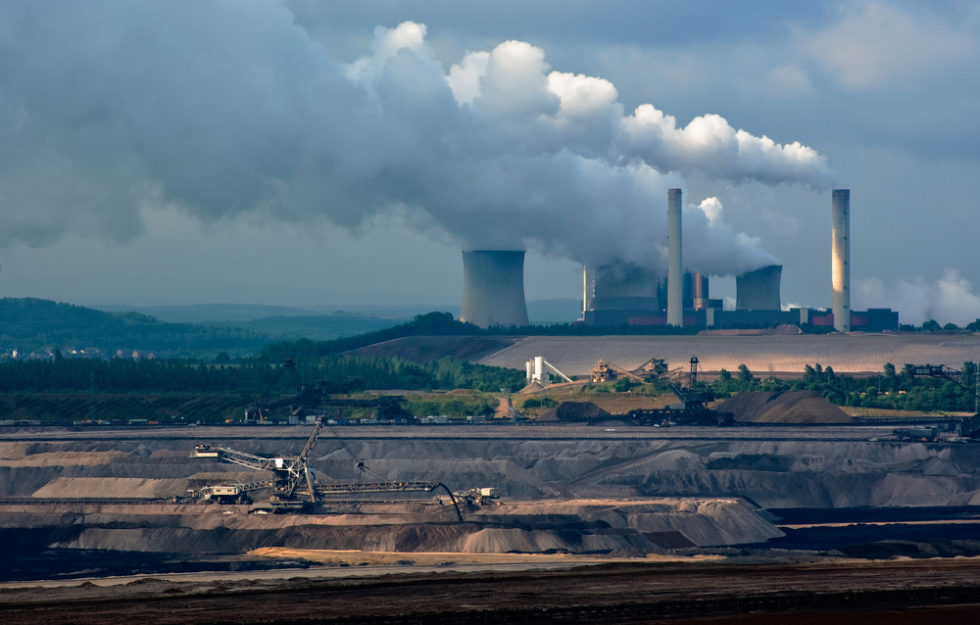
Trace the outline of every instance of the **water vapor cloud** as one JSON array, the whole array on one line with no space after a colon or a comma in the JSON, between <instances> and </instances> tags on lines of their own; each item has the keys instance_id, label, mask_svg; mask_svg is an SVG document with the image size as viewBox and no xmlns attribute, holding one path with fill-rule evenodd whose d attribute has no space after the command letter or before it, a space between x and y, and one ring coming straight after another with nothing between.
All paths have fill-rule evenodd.
<instances>
[{"instance_id":1,"label":"water vapor cloud","mask_svg":"<svg viewBox=\"0 0 980 625\"><path fill-rule=\"evenodd\" d=\"M426 25L412 22L377 28L366 54L349 64L336 60L304 30L285 6L277 3L199 2L51 2L0 5L0 130L0 247L18 244L44 245L71 232L127 240L140 232L144 212L172 206L205 222L249 216L298 223L323 220L354 229L392 210L411 217L420 229L436 228L466 248L529 248L586 262L621 260L645 264L658 261L665 230L665 190L693 175L722 180L828 188L833 177L822 155L799 142L779 143L734 127L717 114L698 116L685 125L649 103L625 112L614 84L602 78L552 70L542 49L522 41L505 41L487 51L471 51L458 60L440 60L426 41ZM772 260L755 241L723 225L719 205L688 208L690 233L705 236L711 245L688 247L690 267L716 274L735 264L749 268Z\"/></svg>"},{"instance_id":2,"label":"water vapor cloud","mask_svg":"<svg viewBox=\"0 0 980 625\"><path fill-rule=\"evenodd\" d=\"M921 277L899 281L892 285L875 278L859 282L856 294L859 305L867 307L888 307L901 311L903 323L918 325L933 319L941 324L953 323L961 327L980 319L980 296L973 291L973 285L955 269L947 268L940 279L930 283Z\"/></svg>"}]
</instances>

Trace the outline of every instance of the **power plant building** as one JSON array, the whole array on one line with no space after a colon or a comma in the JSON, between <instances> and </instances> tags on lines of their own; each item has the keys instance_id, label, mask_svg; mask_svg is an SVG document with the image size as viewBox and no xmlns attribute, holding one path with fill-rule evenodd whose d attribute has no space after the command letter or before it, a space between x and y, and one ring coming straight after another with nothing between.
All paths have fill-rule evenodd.
<instances>
[{"instance_id":1,"label":"power plant building","mask_svg":"<svg viewBox=\"0 0 980 625\"><path fill-rule=\"evenodd\" d=\"M581 321L587 325L614 326L662 325L694 328L727 328L768 327L781 324L789 324L846 331L857 330L877 332L898 329L898 313L887 309L871 309L861 312L850 310L849 277L850 252L849 231L849 189L834 190L832 196L832 310L802 308L782 309L781 290L782 265L769 265L736 276L736 301L734 310L723 310L722 300L710 299L708 276L684 271L683 263L681 211L681 189L669 189L667 209L667 270L633 266L587 267L584 273L583 312Z\"/></svg>"},{"instance_id":2,"label":"power plant building","mask_svg":"<svg viewBox=\"0 0 980 625\"><path fill-rule=\"evenodd\" d=\"M709 276L684 270L682 239L682 191L669 188L667 208L667 267L646 267L621 262L597 266L586 266L583 273L582 313L581 322L587 325L614 327L629 326L670 326L680 328L760 328L789 324L846 332L856 330L879 332L898 329L898 313L888 309L872 309L860 312L850 310L849 189L834 190L832 196L832 305L830 310L803 308L782 309L780 296L782 265L768 265L736 276L735 310L724 310L721 300L709 298ZM463 252L463 293L460 320L482 327L520 327L529 325L524 290L524 250L474 250Z\"/></svg>"}]
</instances>

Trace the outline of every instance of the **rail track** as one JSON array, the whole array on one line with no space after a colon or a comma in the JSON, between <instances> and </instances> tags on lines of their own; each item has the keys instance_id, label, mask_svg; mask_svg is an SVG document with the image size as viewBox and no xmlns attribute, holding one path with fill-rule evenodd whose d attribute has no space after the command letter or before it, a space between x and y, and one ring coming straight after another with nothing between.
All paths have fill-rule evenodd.
<instances>
[{"instance_id":1,"label":"rail track","mask_svg":"<svg viewBox=\"0 0 980 625\"><path fill-rule=\"evenodd\" d=\"M607 424L603 426L568 425L561 426L343 426L344 439L386 441L409 440L429 441L450 440L457 441L494 439L515 441L674 440L867 442L895 443L900 441L891 439L895 425L784 425L766 424L723 427L695 426L657 427ZM173 428L148 426L136 430L35 428L30 431L0 431L0 442L139 441L157 440L164 441L294 441L306 439L310 432L301 426L278 427L272 426L262 428L225 426L189 428ZM938 440L929 444L960 444L962 442Z\"/></svg>"}]
</instances>

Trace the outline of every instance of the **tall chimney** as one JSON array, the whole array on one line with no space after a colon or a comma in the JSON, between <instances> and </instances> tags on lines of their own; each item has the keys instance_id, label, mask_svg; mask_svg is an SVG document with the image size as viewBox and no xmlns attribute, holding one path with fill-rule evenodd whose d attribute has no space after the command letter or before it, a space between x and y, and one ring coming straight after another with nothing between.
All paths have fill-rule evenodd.
<instances>
[{"instance_id":1,"label":"tall chimney","mask_svg":"<svg viewBox=\"0 0 980 625\"><path fill-rule=\"evenodd\" d=\"M528 319L524 291L524 251L481 250L481 251L462 251L464 280L460 320L485 328L493 326L528 326Z\"/></svg>"},{"instance_id":2,"label":"tall chimney","mask_svg":"<svg viewBox=\"0 0 980 625\"><path fill-rule=\"evenodd\" d=\"M850 266L849 225L849 189L837 189L832 191L832 308L835 330L842 332L850 332Z\"/></svg>"},{"instance_id":3,"label":"tall chimney","mask_svg":"<svg viewBox=\"0 0 980 625\"><path fill-rule=\"evenodd\" d=\"M594 265L585 264L583 267L583 302L582 319L584 320L587 312L593 308L593 301L595 294L595 269Z\"/></svg>"},{"instance_id":4,"label":"tall chimney","mask_svg":"<svg viewBox=\"0 0 980 625\"><path fill-rule=\"evenodd\" d=\"M668 237L667 315L667 325L678 326L683 326L683 283L682 240L682 189L668 189L667 229Z\"/></svg>"}]
</instances>

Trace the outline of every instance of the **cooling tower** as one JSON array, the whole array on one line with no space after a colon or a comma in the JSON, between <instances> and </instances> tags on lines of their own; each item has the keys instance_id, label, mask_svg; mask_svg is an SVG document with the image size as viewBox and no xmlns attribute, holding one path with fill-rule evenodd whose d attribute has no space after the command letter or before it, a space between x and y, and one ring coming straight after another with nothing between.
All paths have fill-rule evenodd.
<instances>
[{"instance_id":1,"label":"cooling tower","mask_svg":"<svg viewBox=\"0 0 980 625\"><path fill-rule=\"evenodd\" d=\"M760 269L743 274L736 277L736 310L780 310L780 295L781 265L770 265Z\"/></svg>"},{"instance_id":2,"label":"cooling tower","mask_svg":"<svg viewBox=\"0 0 980 625\"><path fill-rule=\"evenodd\" d=\"M835 330L842 332L850 331L849 250L849 189L837 189L832 191L832 310Z\"/></svg>"},{"instance_id":3,"label":"cooling tower","mask_svg":"<svg viewBox=\"0 0 980 625\"><path fill-rule=\"evenodd\" d=\"M668 237L668 266L667 289L667 324L674 326L683 326L683 278L682 233L682 194L681 189L668 189L667 231Z\"/></svg>"},{"instance_id":4,"label":"cooling tower","mask_svg":"<svg viewBox=\"0 0 980 625\"><path fill-rule=\"evenodd\" d=\"M460 320L485 328L493 326L528 326L528 319L524 291L524 251L463 251L463 264L464 284Z\"/></svg>"}]
</instances>

